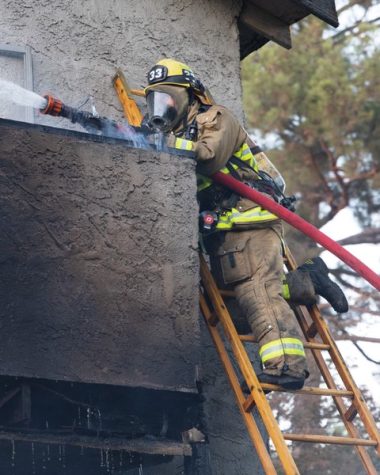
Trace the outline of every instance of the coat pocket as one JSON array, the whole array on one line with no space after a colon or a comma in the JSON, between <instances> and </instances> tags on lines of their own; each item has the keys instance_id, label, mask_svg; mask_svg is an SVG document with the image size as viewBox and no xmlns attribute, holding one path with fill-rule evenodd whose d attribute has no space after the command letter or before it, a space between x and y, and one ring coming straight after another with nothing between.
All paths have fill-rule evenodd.
<instances>
[{"instance_id":1,"label":"coat pocket","mask_svg":"<svg viewBox=\"0 0 380 475\"><path fill-rule=\"evenodd\" d=\"M244 238L239 236L238 238L228 239L229 242L225 242L222 247L218 251L218 255L219 259L224 283L229 284L236 283L250 278L252 275L251 267L249 257L248 245L249 237L245 236Z\"/></svg>"}]
</instances>

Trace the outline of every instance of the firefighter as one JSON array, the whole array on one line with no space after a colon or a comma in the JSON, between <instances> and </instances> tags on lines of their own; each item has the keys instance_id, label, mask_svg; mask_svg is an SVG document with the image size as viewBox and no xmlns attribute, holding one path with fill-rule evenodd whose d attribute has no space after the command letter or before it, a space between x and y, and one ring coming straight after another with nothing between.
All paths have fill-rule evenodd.
<instances>
[{"instance_id":1,"label":"firefighter","mask_svg":"<svg viewBox=\"0 0 380 475\"><path fill-rule=\"evenodd\" d=\"M298 270L288 275L284 286L282 285L283 263L283 234L282 223L276 216L255 204L214 183L210 177L217 171L228 173L274 197L271 189L267 186L260 189L262 179L254 157L256 146L230 111L223 106L211 104L208 93L201 82L187 65L171 59L163 59L154 65L148 73L148 84L145 91L148 112L146 122L148 126L167 134L167 146L195 152L197 167L198 197L201 217L211 216L214 222L205 235L205 245L211 259L213 272L222 276L223 283L234 288L239 306L245 315L259 344L259 353L263 370L258 376L260 382L278 384L287 389L301 389L308 374L304 350L295 316L284 297L295 292L299 294L298 303L313 305L316 292L329 300L338 312L346 311L347 302L339 287L328 278L327 268L320 258L309 260ZM297 281L296 288L291 284Z\"/></svg>"}]
</instances>

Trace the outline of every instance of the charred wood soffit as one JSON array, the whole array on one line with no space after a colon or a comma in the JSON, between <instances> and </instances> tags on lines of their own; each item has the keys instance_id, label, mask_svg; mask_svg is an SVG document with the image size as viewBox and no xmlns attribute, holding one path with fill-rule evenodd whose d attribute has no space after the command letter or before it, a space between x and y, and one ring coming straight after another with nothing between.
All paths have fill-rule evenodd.
<instances>
[{"instance_id":1,"label":"charred wood soffit","mask_svg":"<svg viewBox=\"0 0 380 475\"><path fill-rule=\"evenodd\" d=\"M15 378L3 376L0 379L0 454L1 452L1 441L8 440L46 444L64 444L95 449L114 450L153 455L179 456L190 456L192 452L191 445L182 437L186 430L200 422L201 400L197 395L175 393L168 391L156 391L137 388L128 388L117 386L62 382L30 378Z\"/></svg>"},{"instance_id":2,"label":"charred wood soffit","mask_svg":"<svg viewBox=\"0 0 380 475\"><path fill-rule=\"evenodd\" d=\"M334 27L338 27L338 19L334 0L273 0L269 2L266 0L244 0L238 23L240 38L240 54L242 59L252 52L258 49L266 43L271 40L286 48L291 48L290 26L304 18L310 14L312 14Z\"/></svg>"}]
</instances>

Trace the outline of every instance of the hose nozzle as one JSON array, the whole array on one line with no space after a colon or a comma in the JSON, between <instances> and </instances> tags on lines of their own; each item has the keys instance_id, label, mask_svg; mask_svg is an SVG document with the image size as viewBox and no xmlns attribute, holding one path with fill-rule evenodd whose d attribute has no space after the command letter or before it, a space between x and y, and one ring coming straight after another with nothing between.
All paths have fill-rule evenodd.
<instances>
[{"instance_id":1,"label":"hose nozzle","mask_svg":"<svg viewBox=\"0 0 380 475\"><path fill-rule=\"evenodd\" d=\"M50 95L44 95L43 97L47 100L45 107L41 108L40 111L43 115L44 114L55 116L59 116L62 115L63 104L61 100L57 99Z\"/></svg>"},{"instance_id":2,"label":"hose nozzle","mask_svg":"<svg viewBox=\"0 0 380 475\"><path fill-rule=\"evenodd\" d=\"M66 105L60 100L48 94L43 96L46 101L45 105L39 109L42 114L60 117L68 119L74 124L78 123L89 132L93 134L101 134L116 137L125 137L127 128L130 135L136 134L132 128L128 126L121 127L114 121L94 114L90 112L77 109Z\"/></svg>"}]
</instances>

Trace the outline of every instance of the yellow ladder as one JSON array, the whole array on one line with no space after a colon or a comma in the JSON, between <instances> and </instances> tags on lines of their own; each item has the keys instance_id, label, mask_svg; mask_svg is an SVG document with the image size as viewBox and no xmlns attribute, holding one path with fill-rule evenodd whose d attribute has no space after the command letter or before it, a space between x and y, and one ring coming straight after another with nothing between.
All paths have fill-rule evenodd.
<instances>
[{"instance_id":1,"label":"yellow ladder","mask_svg":"<svg viewBox=\"0 0 380 475\"><path fill-rule=\"evenodd\" d=\"M259 383L243 343L253 342L253 337L238 334L219 290L202 255L200 259L201 269L201 282L200 307L224 367L252 441L256 449L266 474L275 474L276 472L265 443L257 427L251 411L256 405L267 431L276 449L286 475L299 473L285 440L324 443L330 443L355 446L367 473L373 475L377 472L364 446L374 446L380 452L380 437L373 418L360 391L353 380L333 339L316 305L309 312L303 307L295 307L295 313L305 336L304 347L311 350L328 389L305 387L296 393L316 395L328 395L332 396L350 437L341 437L299 434L282 434L265 395L263 390L282 391L279 386ZM134 126L141 126L142 114L136 102L131 95L144 97L144 91L130 88L122 71L118 69L113 79L113 84L129 123ZM243 393L237 376L218 328L220 322L225 335L230 342L236 361L251 393L247 398ZM321 351L328 351L333 362L347 390L337 390L334 380L322 355ZM358 414L371 439L362 439L353 421ZM286 263L288 270L295 270L296 264L288 249L286 249ZM351 401L348 408L344 399ZM319 336L322 343L315 338Z\"/></svg>"},{"instance_id":2,"label":"yellow ladder","mask_svg":"<svg viewBox=\"0 0 380 475\"><path fill-rule=\"evenodd\" d=\"M304 307L296 307L294 311L305 337L304 347L311 351L328 389L307 386L297 391L288 391L296 394L323 395L332 397L344 423L349 437L282 433L263 390L278 391L286 391L279 386L270 384L260 384L244 345L254 341L252 336L238 334L223 298L222 294L227 298L233 297L233 293L227 291L219 290L212 276L204 257L200 255L201 286L200 299L200 308L223 365L251 439L266 474L277 474L267 447L259 431L251 410L256 406L276 450L284 471L286 475L300 474L286 441L308 442L347 445L355 446L366 472L372 475L378 474L365 446L374 446L380 454L380 436L373 418L340 353L327 325L316 306L308 310ZM328 353L345 386L345 390L338 389L322 354L325 350ZM250 390L248 398L243 392L240 386L239 376L234 367L224 341L229 342L236 363ZM353 421L359 415L369 439L363 439ZM288 270L295 270L296 264L287 248L285 262Z\"/></svg>"}]
</instances>

